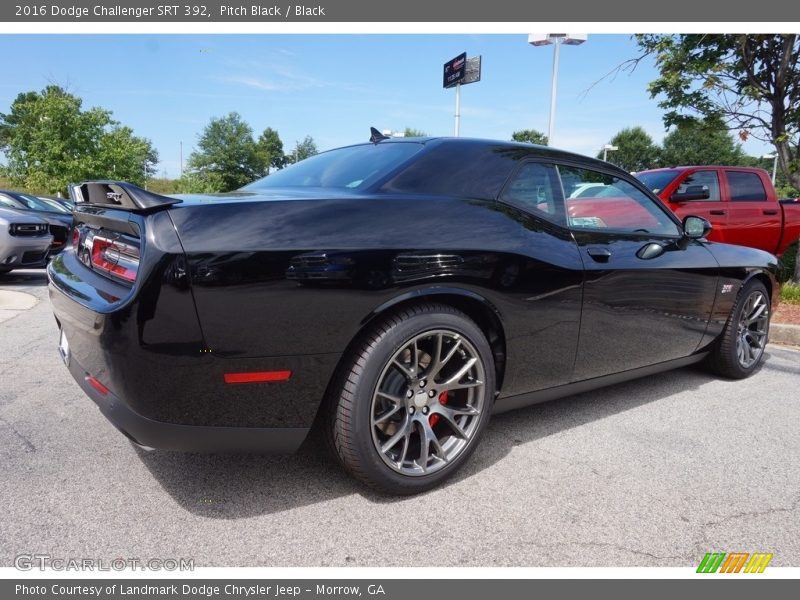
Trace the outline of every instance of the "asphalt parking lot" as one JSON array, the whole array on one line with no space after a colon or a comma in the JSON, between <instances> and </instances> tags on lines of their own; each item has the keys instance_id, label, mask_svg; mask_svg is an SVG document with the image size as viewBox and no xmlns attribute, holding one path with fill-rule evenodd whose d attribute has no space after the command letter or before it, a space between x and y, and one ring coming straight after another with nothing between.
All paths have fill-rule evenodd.
<instances>
[{"instance_id":1,"label":"asphalt parking lot","mask_svg":"<svg viewBox=\"0 0 800 600\"><path fill-rule=\"evenodd\" d=\"M49 306L43 271L20 271L1 277L0 289L30 293L39 300L32 308L6 312L0 322L0 502L0 566L12 566L16 554L47 553L55 557L193 558L197 566L695 566L707 551L774 552L772 566L800 566L800 352L771 344L764 368L743 383L717 380L696 369L684 369L495 417L477 453L455 479L427 495L399 500L377 496L352 481L325 455L319 438L309 439L297 455L268 457L187 455L138 450L111 426L73 382L56 351L57 331Z\"/></svg>"}]
</instances>

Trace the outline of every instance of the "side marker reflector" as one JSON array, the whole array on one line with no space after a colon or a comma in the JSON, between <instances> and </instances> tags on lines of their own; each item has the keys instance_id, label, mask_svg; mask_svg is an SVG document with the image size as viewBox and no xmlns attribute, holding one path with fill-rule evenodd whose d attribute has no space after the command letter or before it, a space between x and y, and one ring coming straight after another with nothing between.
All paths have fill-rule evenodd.
<instances>
[{"instance_id":1,"label":"side marker reflector","mask_svg":"<svg viewBox=\"0 0 800 600\"><path fill-rule=\"evenodd\" d=\"M88 375L85 377L85 381L101 394L105 396L109 393L109 389L93 376Z\"/></svg>"},{"instance_id":2,"label":"side marker reflector","mask_svg":"<svg viewBox=\"0 0 800 600\"><path fill-rule=\"evenodd\" d=\"M287 370L285 371L244 372L236 373L224 373L224 380L226 384L260 383L265 382L276 382L289 380L293 371Z\"/></svg>"}]
</instances>

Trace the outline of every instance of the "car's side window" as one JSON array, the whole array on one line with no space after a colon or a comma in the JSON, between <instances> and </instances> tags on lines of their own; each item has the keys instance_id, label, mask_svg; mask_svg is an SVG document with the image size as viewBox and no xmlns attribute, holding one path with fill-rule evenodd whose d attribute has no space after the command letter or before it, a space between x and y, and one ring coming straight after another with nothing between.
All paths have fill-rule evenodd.
<instances>
[{"instance_id":1,"label":"car's side window","mask_svg":"<svg viewBox=\"0 0 800 600\"><path fill-rule=\"evenodd\" d=\"M758 174L750 172L736 171L726 171L731 200L734 201L767 201L767 195L763 184Z\"/></svg>"},{"instance_id":2,"label":"car's side window","mask_svg":"<svg viewBox=\"0 0 800 600\"><path fill-rule=\"evenodd\" d=\"M562 225L566 224L562 191L555 167L551 165L533 162L529 162L522 165L510 179L503 189L500 197L502 201Z\"/></svg>"},{"instance_id":3,"label":"car's side window","mask_svg":"<svg viewBox=\"0 0 800 600\"><path fill-rule=\"evenodd\" d=\"M572 229L585 230L608 230L622 232L634 232L674 236L680 235L680 229L667 213L667 209L661 206L625 179L597 171L559 165L558 169L563 187L569 224Z\"/></svg>"},{"instance_id":4,"label":"car's side window","mask_svg":"<svg viewBox=\"0 0 800 600\"><path fill-rule=\"evenodd\" d=\"M719 179L717 172L712 170L701 170L688 175L679 186L677 190L677 194L685 193L689 186L704 185L708 187L709 193L709 197L703 201L721 201Z\"/></svg>"}]
</instances>

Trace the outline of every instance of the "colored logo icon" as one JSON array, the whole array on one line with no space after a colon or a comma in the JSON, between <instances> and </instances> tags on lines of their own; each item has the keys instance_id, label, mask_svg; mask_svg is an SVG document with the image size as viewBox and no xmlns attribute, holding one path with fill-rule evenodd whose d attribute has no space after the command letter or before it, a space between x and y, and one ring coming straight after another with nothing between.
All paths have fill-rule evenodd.
<instances>
[{"instance_id":1,"label":"colored logo icon","mask_svg":"<svg viewBox=\"0 0 800 600\"><path fill-rule=\"evenodd\" d=\"M706 553L699 565L696 572L699 573L763 573L773 557L773 553Z\"/></svg>"}]
</instances>

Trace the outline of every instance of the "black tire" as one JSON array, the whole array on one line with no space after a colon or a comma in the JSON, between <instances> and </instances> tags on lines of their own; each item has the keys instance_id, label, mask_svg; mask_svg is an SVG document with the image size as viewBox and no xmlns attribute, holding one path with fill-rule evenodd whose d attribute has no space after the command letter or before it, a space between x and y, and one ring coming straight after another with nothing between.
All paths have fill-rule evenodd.
<instances>
[{"instance_id":1,"label":"black tire","mask_svg":"<svg viewBox=\"0 0 800 600\"><path fill-rule=\"evenodd\" d=\"M328 442L343 467L357 479L380 492L396 495L411 495L433 488L456 472L474 450L488 422L494 400L496 380L492 351L481 329L463 313L447 305L425 303L408 307L381 320L359 339L343 363L329 393L325 423ZM384 417L376 416L378 398L384 397L380 389L390 378L399 384L391 409L382 413L398 412L385 425L377 425ZM472 364L470 370L453 385L470 387L449 392L445 389L448 381L435 382L446 370L445 363L453 363L453 372ZM415 360L400 368L393 359L410 348L415 348ZM380 445L402 433L406 431L401 448L384 451ZM452 421L434 415L443 405L451 415L460 412ZM429 443L426 436L435 430L442 435ZM459 436L450 427L451 422L458 424L460 418ZM426 394L422 395L429 373L431 382ZM467 416L462 411L475 411L480 405L479 414ZM416 379L409 375L415 363L417 367ZM448 444L453 456L446 460ZM433 356L438 353L439 359L434 366ZM426 356L428 360L427 368L422 367ZM418 455L415 462L411 455L416 451ZM472 377L475 371L484 378ZM396 428L390 436L390 426ZM427 449L423 453L423 438Z\"/></svg>"},{"instance_id":2,"label":"black tire","mask_svg":"<svg viewBox=\"0 0 800 600\"><path fill-rule=\"evenodd\" d=\"M710 370L719 375L734 379L740 379L748 377L756 371L763 360L764 350L768 341L769 326L771 314L770 298L766 286L759 280L751 279L740 291L723 331L715 343L706 363ZM754 324L747 324L748 301L759 296L765 300L762 316L765 320L757 333L754 328ZM743 361L742 344L748 344L750 349L743 349L747 359Z\"/></svg>"}]
</instances>

